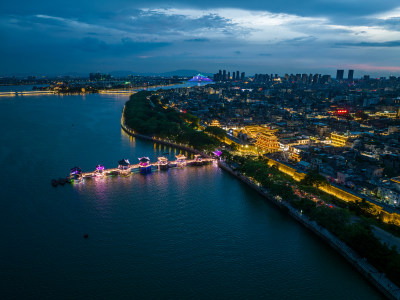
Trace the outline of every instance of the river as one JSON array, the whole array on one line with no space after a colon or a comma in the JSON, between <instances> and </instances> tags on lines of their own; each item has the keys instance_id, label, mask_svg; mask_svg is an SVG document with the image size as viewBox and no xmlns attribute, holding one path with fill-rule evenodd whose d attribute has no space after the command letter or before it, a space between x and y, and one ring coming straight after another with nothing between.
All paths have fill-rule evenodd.
<instances>
[{"instance_id":1,"label":"river","mask_svg":"<svg viewBox=\"0 0 400 300\"><path fill-rule=\"evenodd\" d=\"M1 285L0 294L2 299L71 299L84 298L107 299L169 299L174 298L257 299L382 299L381 295L339 255L284 213L278 210L249 188L214 165L176 169L144 175L98 179L79 184L51 187L50 179L66 176L70 168L77 165L87 172L100 163L109 168L115 167L119 159L128 158L135 163L140 156L148 156L154 161L158 155L168 152L169 159L173 159L178 150L131 138L120 130L121 111L128 96L89 94L64 96L50 95L23 97L1 97L0 102L0 166L1 198L0 235ZM82 238L87 232L89 239Z\"/></svg>"}]
</instances>

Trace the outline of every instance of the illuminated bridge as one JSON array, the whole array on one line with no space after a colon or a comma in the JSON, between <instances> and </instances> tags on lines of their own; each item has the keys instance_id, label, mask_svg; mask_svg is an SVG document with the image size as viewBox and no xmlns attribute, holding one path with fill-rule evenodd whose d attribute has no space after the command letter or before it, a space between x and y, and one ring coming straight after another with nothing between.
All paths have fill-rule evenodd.
<instances>
[{"instance_id":1,"label":"illuminated bridge","mask_svg":"<svg viewBox=\"0 0 400 300\"><path fill-rule=\"evenodd\" d=\"M176 167L182 168L188 165L199 166L208 164L212 163L216 160L212 158L204 158L200 155L195 155L193 159L188 160L184 155L178 154L175 161L169 161L164 157L159 157L157 162L152 162L146 157L139 158L139 164L131 164L128 159L123 159L118 162L118 168L105 169L103 165L98 165L94 171L88 172L82 172L80 168L76 167L72 168L70 174L70 178L78 181L85 178L101 177L106 176L115 176L119 175L124 176L128 176L134 173L142 173L144 174L149 173L153 170L163 170Z\"/></svg>"},{"instance_id":2,"label":"illuminated bridge","mask_svg":"<svg viewBox=\"0 0 400 300\"><path fill-rule=\"evenodd\" d=\"M26 96L43 95L49 95L56 94L56 92L52 91L12 91L10 92L0 92L0 97L5 97L22 96Z\"/></svg>"}]
</instances>

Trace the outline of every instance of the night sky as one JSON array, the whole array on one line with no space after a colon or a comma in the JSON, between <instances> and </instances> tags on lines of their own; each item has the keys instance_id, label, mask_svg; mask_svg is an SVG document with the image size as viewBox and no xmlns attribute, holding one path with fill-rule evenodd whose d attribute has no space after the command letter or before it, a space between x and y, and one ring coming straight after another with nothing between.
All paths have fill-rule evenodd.
<instances>
[{"instance_id":1,"label":"night sky","mask_svg":"<svg viewBox=\"0 0 400 300\"><path fill-rule=\"evenodd\" d=\"M400 75L400 0L312 0L260 1L256 0L238 1L145 1L141 2L129 0L95 1L71 0L67 1L23 0L21 1L0 1L0 76L15 75L86 74L90 72L104 72L127 71L135 73L162 72L184 69L198 70L202 72L213 73L221 69L244 71L248 74L261 73L323 73L335 75L336 69L355 69L355 76L359 77L365 74L376 76Z\"/></svg>"}]
</instances>

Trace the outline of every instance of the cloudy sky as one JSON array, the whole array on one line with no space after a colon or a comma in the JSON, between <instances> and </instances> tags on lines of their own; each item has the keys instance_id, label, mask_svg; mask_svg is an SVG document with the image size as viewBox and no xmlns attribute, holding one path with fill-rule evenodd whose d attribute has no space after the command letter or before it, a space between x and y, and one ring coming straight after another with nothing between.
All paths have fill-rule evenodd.
<instances>
[{"instance_id":1,"label":"cloudy sky","mask_svg":"<svg viewBox=\"0 0 400 300\"><path fill-rule=\"evenodd\" d=\"M400 75L400 0L291 0L279 1L275 0L217 1L213 0L168 2L160 1L110 0L106 1L72 0L67 1L21 0L20 1L0 1L0 75L19 74L55 74L123 71L142 72L164 72L182 69L194 69L204 72L214 73L219 69L246 71L247 74L262 73L296 73L300 72L334 74L337 68L354 69L356 77L368 74L375 76Z\"/></svg>"}]
</instances>

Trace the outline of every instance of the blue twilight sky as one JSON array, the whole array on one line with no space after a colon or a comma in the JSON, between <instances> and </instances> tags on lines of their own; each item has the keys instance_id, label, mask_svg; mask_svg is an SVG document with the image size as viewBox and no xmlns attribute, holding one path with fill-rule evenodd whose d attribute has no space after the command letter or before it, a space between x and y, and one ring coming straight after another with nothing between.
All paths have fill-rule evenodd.
<instances>
[{"instance_id":1,"label":"blue twilight sky","mask_svg":"<svg viewBox=\"0 0 400 300\"><path fill-rule=\"evenodd\" d=\"M355 69L356 77L368 74L375 76L400 75L400 0L296 0L198 1L179 1L171 2L152 0L142 2L129 0L64 1L56 0L0 1L0 75L37 74L54 74L125 71L138 72L164 72L182 69L196 69L200 71L213 73L220 69L244 71L248 74L261 73L292 73L305 72L335 74L336 68Z\"/></svg>"}]
</instances>

